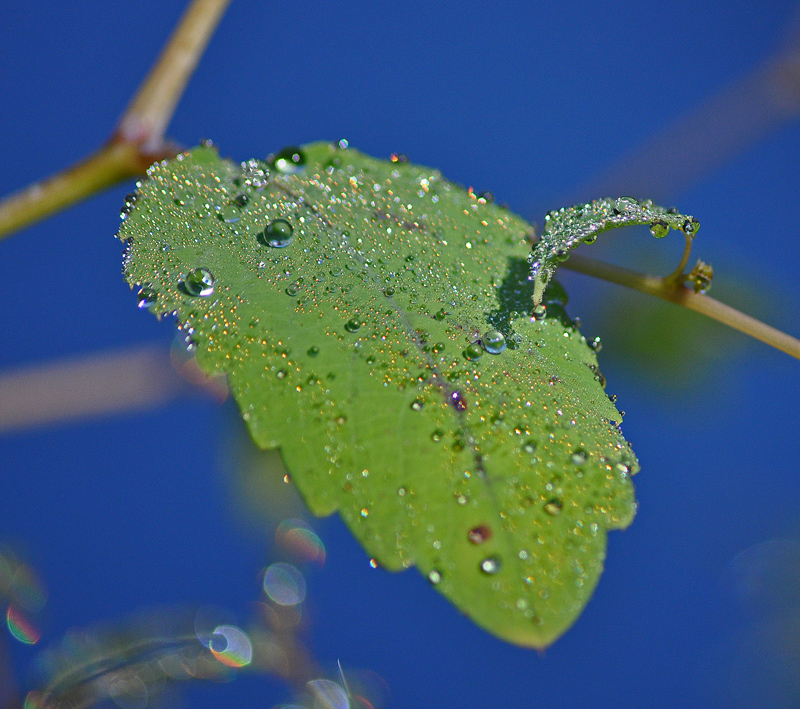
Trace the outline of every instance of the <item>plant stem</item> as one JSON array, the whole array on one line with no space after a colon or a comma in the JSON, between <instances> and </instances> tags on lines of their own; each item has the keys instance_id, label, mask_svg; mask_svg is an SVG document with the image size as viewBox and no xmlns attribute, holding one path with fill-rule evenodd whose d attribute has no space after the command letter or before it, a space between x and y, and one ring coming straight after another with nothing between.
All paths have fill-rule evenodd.
<instances>
[{"instance_id":1,"label":"plant stem","mask_svg":"<svg viewBox=\"0 0 800 709\"><path fill-rule=\"evenodd\" d=\"M191 76L194 71L205 48L231 0L194 0L185 12L159 57L128 106L119 123L117 133L122 140L137 143L146 151L158 152L168 124Z\"/></svg>"},{"instance_id":2,"label":"plant stem","mask_svg":"<svg viewBox=\"0 0 800 709\"><path fill-rule=\"evenodd\" d=\"M115 132L101 149L70 167L7 197L0 201L0 239L110 186L144 173L147 167L155 161L176 155L179 147L164 137L165 130L190 77L230 0L194 0L184 14L161 54L121 118Z\"/></svg>"},{"instance_id":3,"label":"plant stem","mask_svg":"<svg viewBox=\"0 0 800 709\"><path fill-rule=\"evenodd\" d=\"M669 277L663 278L641 273L625 268L577 255L571 255L568 261L564 262L561 267L634 289L672 302L705 315L744 333L800 360L800 340L795 338L733 308L703 294L696 293L682 284L668 281Z\"/></svg>"}]
</instances>

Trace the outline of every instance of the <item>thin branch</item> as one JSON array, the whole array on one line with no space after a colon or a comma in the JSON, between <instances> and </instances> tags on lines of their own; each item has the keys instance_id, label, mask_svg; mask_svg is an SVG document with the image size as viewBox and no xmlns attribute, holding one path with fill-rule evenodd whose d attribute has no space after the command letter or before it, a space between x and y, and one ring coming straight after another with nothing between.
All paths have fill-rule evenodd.
<instances>
[{"instance_id":1,"label":"thin branch","mask_svg":"<svg viewBox=\"0 0 800 709\"><path fill-rule=\"evenodd\" d=\"M163 137L179 100L230 0L194 0L183 16L158 59L126 110L117 129L118 136L124 141L139 144L144 151L159 152Z\"/></svg>"},{"instance_id":2,"label":"thin branch","mask_svg":"<svg viewBox=\"0 0 800 709\"><path fill-rule=\"evenodd\" d=\"M703 294L697 293L683 285L671 282L667 279L641 273L625 268L577 255L572 255L561 267L634 289L672 302L707 316L755 338L800 360L800 340L793 337L735 309Z\"/></svg>"},{"instance_id":3,"label":"thin branch","mask_svg":"<svg viewBox=\"0 0 800 709\"><path fill-rule=\"evenodd\" d=\"M217 400L225 398L224 383L203 376L193 359L180 361L175 357L171 358L161 345L148 345L132 350L102 354L11 371L0 376L0 432L95 416L129 412L151 408L196 391L191 385L201 385Z\"/></svg>"},{"instance_id":4,"label":"thin branch","mask_svg":"<svg viewBox=\"0 0 800 709\"><path fill-rule=\"evenodd\" d=\"M162 53L121 118L112 136L102 148L69 168L0 200L0 239L110 186L144 173L147 167L154 162L177 154L179 147L164 137L165 130L189 79L230 0L194 0L181 19Z\"/></svg>"}]
</instances>

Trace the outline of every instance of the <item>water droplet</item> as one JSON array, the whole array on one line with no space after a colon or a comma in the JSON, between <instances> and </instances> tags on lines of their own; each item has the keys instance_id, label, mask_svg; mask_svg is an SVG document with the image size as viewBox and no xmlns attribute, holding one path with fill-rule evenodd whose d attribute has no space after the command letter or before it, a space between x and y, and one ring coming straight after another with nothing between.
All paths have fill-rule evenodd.
<instances>
[{"instance_id":1,"label":"water droplet","mask_svg":"<svg viewBox=\"0 0 800 709\"><path fill-rule=\"evenodd\" d=\"M600 352L602 348L601 338L598 336L588 341L587 345L596 352Z\"/></svg>"},{"instance_id":2,"label":"water droplet","mask_svg":"<svg viewBox=\"0 0 800 709\"><path fill-rule=\"evenodd\" d=\"M360 321L354 318L349 320L345 324L345 329L349 332L354 333L360 329L361 325Z\"/></svg>"},{"instance_id":3,"label":"water droplet","mask_svg":"<svg viewBox=\"0 0 800 709\"><path fill-rule=\"evenodd\" d=\"M450 396L450 400L452 405L456 410L461 411L466 410L467 406L466 402L460 392L456 390Z\"/></svg>"},{"instance_id":4,"label":"water droplet","mask_svg":"<svg viewBox=\"0 0 800 709\"><path fill-rule=\"evenodd\" d=\"M499 354L506 348L506 340L504 335L500 331L494 330L488 330L483 336L481 341L484 349L491 354Z\"/></svg>"},{"instance_id":5,"label":"water droplet","mask_svg":"<svg viewBox=\"0 0 800 709\"><path fill-rule=\"evenodd\" d=\"M411 409L415 411L420 411L422 410L424 405L422 401L418 399L415 399L411 404Z\"/></svg>"},{"instance_id":6,"label":"water droplet","mask_svg":"<svg viewBox=\"0 0 800 709\"><path fill-rule=\"evenodd\" d=\"M293 227L286 219L275 219L269 223L265 229L257 235L257 240L264 245L275 248L283 248L288 246L293 240Z\"/></svg>"},{"instance_id":7,"label":"water droplet","mask_svg":"<svg viewBox=\"0 0 800 709\"><path fill-rule=\"evenodd\" d=\"M379 565L376 559L372 557L369 561L370 568L377 569Z\"/></svg>"},{"instance_id":8,"label":"water droplet","mask_svg":"<svg viewBox=\"0 0 800 709\"><path fill-rule=\"evenodd\" d=\"M563 506L562 502L558 499L553 499L544 504L544 511L549 515L553 516L557 516L561 511Z\"/></svg>"},{"instance_id":9,"label":"water droplet","mask_svg":"<svg viewBox=\"0 0 800 709\"><path fill-rule=\"evenodd\" d=\"M434 316L434 317L437 321L441 321L445 319L446 315L444 308L441 308Z\"/></svg>"},{"instance_id":10,"label":"water droplet","mask_svg":"<svg viewBox=\"0 0 800 709\"><path fill-rule=\"evenodd\" d=\"M546 317L547 307L543 304L539 304L533 308L531 313L532 317L538 320L544 319Z\"/></svg>"},{"instance_id":11,"label":"water droplet","mask_svg":"<svg viewBox=\"0 0 800 709\"><path fill-rule=\"evenodd\" d=\"M481 571L487 574L492 575L498 573L500 569L501 565L499 558L492 556L485 559L481 561L480 566Z\"/></svg>"},{"instance_id":12,"label":"water droplet","mask_svg":"<svg viewBox=\"0 0 800 709\"><path fill-rule=\"evenodd\" d=\"M481 545L491 537L491 529L483 524L472 529L468 533L468 540L475 545Z\"/></svg>"},{"instance_id":13,"label":"water droplet","mask_svg":"<svg viewBox=\"0 0 800 709\"><path fill-rule=\"evenodd\" d=\"M124 197L123 206L120 211L120 218L125 219L132 211L135 205L137 198L136 193L129 193Z\"/></svg>"},{"instance_id":14,"label":"water droplet","mask_svg":"<svg viewBox=\"0 0 800 709\"><path fill-rule=\"evenodd\" d=\"M571 458L572 463L577 466L583 465L587 460L588 457L585 451L581 450L577 450L572 453Z\"/></svg>"},{"instance_id":15,"label":"water droplet","mask_svg":"<svg viewBox=\"0 0 800 709\"><path fill-rule=\"evenodd\" d=\"M297 295L300 291L300 284L296 282L289 285L285 290L286 294L293 297Z\"/></svg>"},{"instance_id":16,"label":"water droplet","mask_svg":"<svg viewBox=\"0 0 800 709\"><path fill-rule=\"evenodd\" d=\"M429 582L435 585L439 583L442 579L442 575L439 571L435 570L431 570L427 576Z\"/></svg>"},{"instance_id":17,"label":"water droplet","mask_svg":"<svg viewBox=\"0 0 800 709\"><path fill-rule=\"evenodd\" d=\"M271 158L270 162L278 172L285 174L293 174L298 172L304 168L306 164L306 157L303 151L299 147L293 146L289 146L280 151Z\"/></svg>"},{"instance_id":18,"label":"water droplet","mask_svg":"<svg viewBox=\"0 0 800 709\"><path fill-rule=\"evenodd\" d=\"M445 344L441 342L439 342L432 345L431 349L434 354L438 354L444 350L445 348Z\"/></svg>"},{"instance_id":19,"label":"water droplet","mask_svg":"<svg viewBox=\"0 0 800 709\"><path fill-rule=\"evenodd\" d=\"M669 230L669 225L666 221L662 220L655 220L649 224L649 228L652 235L656 238L662 238L668 234Z\"/></svg>"},{"instance_id":20,"label":"water droplet","mask_svg":"<svg viewBox=\"0 0 800 709\"><path fill-rule=\"evenodd\" d=\"M440 429L435 429L431 435L431 438L433 442L440 442L444 436L444 432Z\"/></svg>"},{"instance_id":21,"label":"water droplet","mask_svg":"<svg viewBox=\"0 0 800 709\"><path fill-rule=\"evenodd\" d=\"M682 229L686 235L693 238L697 232L700 225L698 220L694 217L690 217L683 223Z\"/></svg>"},{"instance_id":22,"label":"water droplet","mask_svg":"<svg viewBox=\"0 0 800 709\"><path fill-rule=\"evenodd\" d=\"M466 359L471 361L475 361L479 360L483 353L483 349L476 343L470 343L463 351L463 355Z\"/></svg>"},{"instance_id":23,"label":"water droplet","mask_svg":"<svg viewBox=\"0 0 800 709\"><path fill-rule=\"evenodd\" d=\"M145 286L138 292L138 308L145 309L150 307L156 303L158 294L153 288Z\"/></svg>"},{"instance_id":24,"label":"water droplet","mask_svg":"<svg viewBox=\"0 0 800 709\"><path fill-rule=\"evenodd\" d=\"M407 155L403 154L396 154L394 153L390 155L390 161L394 163L398 163L403 164L408 163L409 159Z\"/></svg>"},{"instance_id":25,"label":"water droplet","mask_svg":"<svg viewBox=\"0 0 800 709\"><path fill-rule=\"evenodd\" d=\"M525 453L532 454L536 451L536 446L535 442L531 440L528 440L522 445L522 449Z\"/></svg>"},{"instance_id":26,"label":"water droplet","mask_svg":"<svg viewBox=\"0 0 800 709\"><path fill-rule=\"evenodd\" d=\"M235 223L241 218L241 210L234 204L229 204L222 207L217 213L217 217L221 220L227 223Z\"/></svg>"},{"instance_id":27,"label":"water droplet","mask_svg":"<svg viewBox=\"0 0 800 709\"><path fill-rule=\"evenodd\" d=\"M398 496L403 497L407 494L407 488L403 487L399 487L401 488L398 488Z\"/></svg>"},{"instance_id":28,"label":"water droplet","mask_svg":"<svg viewBox=\"0 0 800 709\"><path fill-rule=\"evenodd\" d=\"M207 269L199 268L188 273L184 278L181 284L184 292L191 296L200 297L205 297L211 295L214 291L214 277Z\"/></svg>"},{"instance_id":29,"label":"water droplet","mask_svg":"<svg viewBox=\"0 0 800 709\"><path fill-rule=\"evenodd\" d=\"M369 509L365 507L366 508L362 508L360 512L361 517L365 518L369 516Z\"/></svg>"},{"instance_id":30,"label":"water droplet","mask_svg":"<svg viewBox=\"0 0 800 709\"><path fill-rule=\"evenodd\" d=\"M384 294L386 297L390 297L394 295L395 291L396 290L392 287L386 287L384 290Z\"/></svg>"},{"instance_id":31,"label":"water droplet","mask_svg":"<svg viewBox=\"0 0 800 709\"><path fill-rule=\"evenodd\" d=\"M311 346L307 351L307 354L311 357L316 357L319 353L319 348L315 346Z\"/></svg>"},{"instance_id":32,"label":"water droplet","mask_svg":"<svg viewBox=\"0 0 800 709\"><path fill-rule=\"evenodd\" d=\"M287 373L285 370L281 369L276 372L276 377L280 380L286 379Z\"/></svg>"},{"instance_id":33,"label":"water droplet","mask_svg":"<svg viewBox=\"0 0 800 709\"><path fill-rule=\"evenodd\" d=\"M617 199L615 204L616 210L622 213L626 212L631 209L640 206L638 202L635 198L628 196L624 196Z\"/></svg>"}]
</instances>

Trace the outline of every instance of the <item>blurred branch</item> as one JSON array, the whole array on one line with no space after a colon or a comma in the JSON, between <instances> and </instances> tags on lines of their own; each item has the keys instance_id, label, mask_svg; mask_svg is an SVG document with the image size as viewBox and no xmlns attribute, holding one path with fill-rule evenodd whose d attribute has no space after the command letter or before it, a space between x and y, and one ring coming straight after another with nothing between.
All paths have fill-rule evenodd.
<instances>
[{"instance_id":1,"label":"blurred branch","mask_svg":"<svg viewBox=\"0 0 800 709\"><path fill-rule=\"evenodd\" d=\"M800 15L797 15L779 52L751 73L723 90L649 140L631 155L615 165L573 196L576 202L607 195L631 194L645 196L657 202L670 199L679 190L691 184L777 129L800 118Z\"/></svg>"},{"instance_id":2,"label":"blurred branch","mask_svg":"<svg viewBox=\"0 0 800 709\"><path fill-rule=\"evenodd\" d=\"M0 432L109 413L124 413L153 407L196 390L191 384L203 384L215 398L224 398L224 386L217 380L210 380L202 375L193 360L170 364L170 358L161 346L148 345L127 351L94 355L65 362L48 363L4 373L0 378Z\"/></svg>"},{"instance_id":3,"label":"blurred branch","mask_svg":"<svg viewBox=\"0 0 800 709\"><path fill-rule=\"evenodd\" d=\"M24 227L44 218L101 190L137 175L142 175L151 163L177 154L178 147L163 136L188 81L230 0L194 0L184 14L161 54L121 118L115 131L102 148L73 166L7 197L0 201L0 239Z\"/></svg>"},{"instance_id":4,"label":"blurred branch","mask_svg":"<svg viewBox=\"0 0 800 709\"><path fill-rule=\"evenodd\" d=\"M666 300L703 314L763 342L800 360L800 341L791 336L712 298L688 288L670 276L663 278L641 273L625 268L577 255L571 255L568 261L561 264L562 268L590 275L615 284L625 286Z\"/></svg>"}]
</instances>

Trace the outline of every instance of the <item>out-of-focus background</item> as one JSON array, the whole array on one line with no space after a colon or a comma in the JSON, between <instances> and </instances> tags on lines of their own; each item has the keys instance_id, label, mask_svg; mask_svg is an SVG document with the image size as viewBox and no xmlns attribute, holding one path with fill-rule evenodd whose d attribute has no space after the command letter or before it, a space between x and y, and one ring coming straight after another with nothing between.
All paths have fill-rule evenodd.
<instances>
[{"instance_id":1,"label":"out-of-focus background","mask_svg":"<svg viewBox=\"0 0 800 709\"><path fill-rule=\"evenodd\" d=\"M717 272L712 293L798 336L800 153L800 6L795 2L526 2L286 3L234 0L176 111L168 134L187 146L211 137L224 155L241 160L316 139L342 140L377 157L401 152L457 182L487 191L534 223L549 209L612 193L655 198L700 218L695 249ZM800 705L800 362L683 311L575 274L564 274L572 316L581 316L586 336L602 336L601 367L626 416L623 429L641 459L638 517L628 531L611 533L605 574L581 619L555 646L540 654L501 643L460 615L414 571L394 575L374 568L337 517L310 521L325 548L325 563L299 564L307 589L300 626L324 676L337 679L336 661L383 707L795 707ZM120 621L149 608L195 606L229 609L231 623L244 627L262 593L263 568L289 558L274 536L275 523L303 512L276 502L281 474L245 448L234 406L164 374L175 327L140 310L120 274L122 245L114 238L127 185L110 190L0 243L0 377L6 377L0 452L0 565L24 559L22 602L0 630L0 697L36 686L43 651L75 630ZM105 139L184 8L183 0L51 2L32 0L0 8L0 111L1 195L81 158ZM43 402L67 380L80 381L74 369L25 380L23 368L73 361L82 365L86 397L97 397L99 356L129 354L109 362L111 381L135 380L119 410L54 422L14 424L11 381L40 382ZM172 707L275 706L292 701L292 690L268 675L245 673L231 682L190 683L166 699ZM680 237L656 243L645 230L611 234L588 254L658 273L671 272L681 253ZM153 696L117 697L122 708L153 706Z\"/></svg>"}]
</instances>

